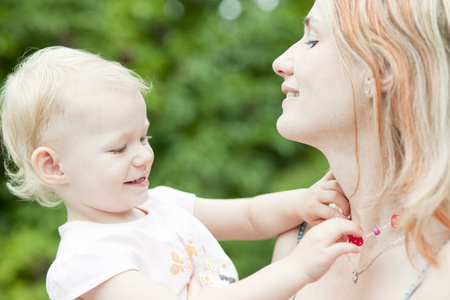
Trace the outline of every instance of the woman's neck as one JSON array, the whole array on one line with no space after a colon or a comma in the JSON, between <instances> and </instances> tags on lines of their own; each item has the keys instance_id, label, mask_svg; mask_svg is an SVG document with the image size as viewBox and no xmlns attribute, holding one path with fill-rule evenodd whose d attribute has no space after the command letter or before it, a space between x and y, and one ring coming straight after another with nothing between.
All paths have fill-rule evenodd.
<instances>
[{"instance_id":1,"label":"woman's neck","mask_svg":"<svg viewBox=\"0 0 450 300\"><path fill-rule=\"evenodd\" d=\"M370 138L362 145L360 144L358 161L356 158L354 146L336 144L326 149L320 149L327 158L333 173L350 202L352 220L361 226L365 235L370 233L375 227L379 228L389 223L393 214L398 214L401 222L401 210L397 199L380 199L380 186L377 181L382 175L382 167L378 153L373 149L378 149L377 142ZM402 231L386 227L379 236L366 238L361 254L352 256L353 263L361 268L368 265L381 250L405 235ZM431 248L436 251L446 241L450 239L450 230L433 218L428 226L423 229ZM420 270L426 263L414 244L410 244L407 255Z\"/></svg>"},{"instance_id":2,"label":"woman's neck","mask_svg":"<svg viewBox=\"0 0 450 300\"><path fill-rule=\"evenodd\" d=\"M380 227L389 222L392 214L399 214L399 210L394 199L379 199L383 205L374 205L379 190L377 183L377 179L381 177L380 169L381 164L377 159L378 155L373 150L367 149L360 149L360 153L358 163L354 153L346 153L349 155L341 155L345 152L338 152L330 151L326 155L333 173L343 189L350 203L352 220L361 226L361 227L366 234L370 232L376 227Z\"/></svg>"}]
</instances>

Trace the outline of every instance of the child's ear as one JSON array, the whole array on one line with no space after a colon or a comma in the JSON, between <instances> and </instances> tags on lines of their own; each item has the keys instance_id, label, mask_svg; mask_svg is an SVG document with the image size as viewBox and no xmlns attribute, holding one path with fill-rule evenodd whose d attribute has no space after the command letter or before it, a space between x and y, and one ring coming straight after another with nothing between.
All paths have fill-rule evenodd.
<instances>
[{"instance_id":1,"label":"child's ear","mask_svg":"<svg viewBox=\"0 0 450 300\"><path fill-rule=\"evenodd\" d=\"M59 185L65 182L65 178L64 174L61 170L57 153L53 149L46 147L40 147L35 149L32 155L32 165L34 170L39 177L46 183L52 185Z\"/></svg>"}]
</instances>

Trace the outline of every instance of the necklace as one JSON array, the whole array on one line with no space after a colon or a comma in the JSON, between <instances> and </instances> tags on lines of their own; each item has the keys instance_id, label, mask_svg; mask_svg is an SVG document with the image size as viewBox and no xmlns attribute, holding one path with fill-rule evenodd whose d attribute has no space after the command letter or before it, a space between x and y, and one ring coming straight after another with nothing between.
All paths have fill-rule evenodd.
<instances>
[{"instance_id":1,"label":"necklace","mask_svg":"<svg viewBox=\"0 0 450 300\"><path fill-rule=\"evenodd\" d=\"M386 224L381 227L375 227L371 232L367 234L363 237L354 237L353 235L349 235L348 238L348 242L354 244L358 246L362 246L364 243L364 238L367 238L373 236L378 236L381 232L383 230L388 227L397 228L399 223L399 215L395 214L394 213L391 218L390 222Z\"/></svg>"},{"instance_id":2,"label":"necklace","mask_svg":"<svg viewBox=\"0 0 450 300\"><path fill-rule=\"evenodd\" d=\"M359 275L369 268L380 255L386 251L386 250L395 245L406 238L403 236L392 243L383 248L370 262L367 266L358 271L357 272L348 254L346 255L350 266L352 269L352 275L353 273L352 279L355 284L356 284Z\"/></svg>"},{"instance_id":3,"label":"necklace","mask_svg":"<svg viewBox=\"0 0 450 300\"><path fill-rule=\"evenodd\" d=\"M388 227L397 228L399 223L399 216L395 213L391 218L390 222L386 224L381 227L376 227L368 234L363 237L355 237L351 235L349 237L348 242L354 244L361 247L364 243L364 238L368 238L372 236L378 236L381 232L383 230ZM406 238L403 236L392 243L386 246L370 261L368 265L359 271L356 270L348 254L346 255L350 266L352 269L352 275L353 273L352 279L355 284L358 280L358 276L370 267L378 257L388 249Z\"/></svg>"}]
</instances>

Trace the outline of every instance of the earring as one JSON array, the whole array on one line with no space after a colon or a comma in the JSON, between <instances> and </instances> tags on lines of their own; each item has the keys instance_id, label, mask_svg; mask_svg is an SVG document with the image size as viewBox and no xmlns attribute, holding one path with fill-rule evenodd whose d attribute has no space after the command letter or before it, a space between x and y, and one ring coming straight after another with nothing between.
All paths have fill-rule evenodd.
<instances>
[{"instance_id":1,"label":"earring","mask_svg":"<svg viewBox=\"0 0 450 300\"><path fill-rule=\"evenodd\" d=\"M371 88L369 87L368 86L365 90L365 94L368 95L371 93Z\"/></svg>"}]
</instances>

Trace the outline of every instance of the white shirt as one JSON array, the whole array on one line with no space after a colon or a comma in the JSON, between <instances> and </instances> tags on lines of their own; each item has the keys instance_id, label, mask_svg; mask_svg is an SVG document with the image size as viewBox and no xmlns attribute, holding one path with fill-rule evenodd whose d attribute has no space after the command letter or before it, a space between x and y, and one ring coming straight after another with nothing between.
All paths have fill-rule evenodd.
<instances>
[{"instance_id":1,"label":"white shirt","mask_svg":"<svg viewBox=\"0 0 450 300\"><path fill-rule=\"evenodd\" d=\"M222 286L238 280L236 269L217 241L204 225L193 216L195 195L183 192L167 187L160 187L149 190L149 200L139 208L147 213L145 217L131 222L118 224L103 224L81 221L68 222L59 228L61 239L57 255L47 274L47 291L51 300L70 300L75 299L109 279L127 270L137 270L152 280L166 286L182 299L187 299L187 285L193 276L198 276L204 289Z\"/></svg>"}]
</instances>

